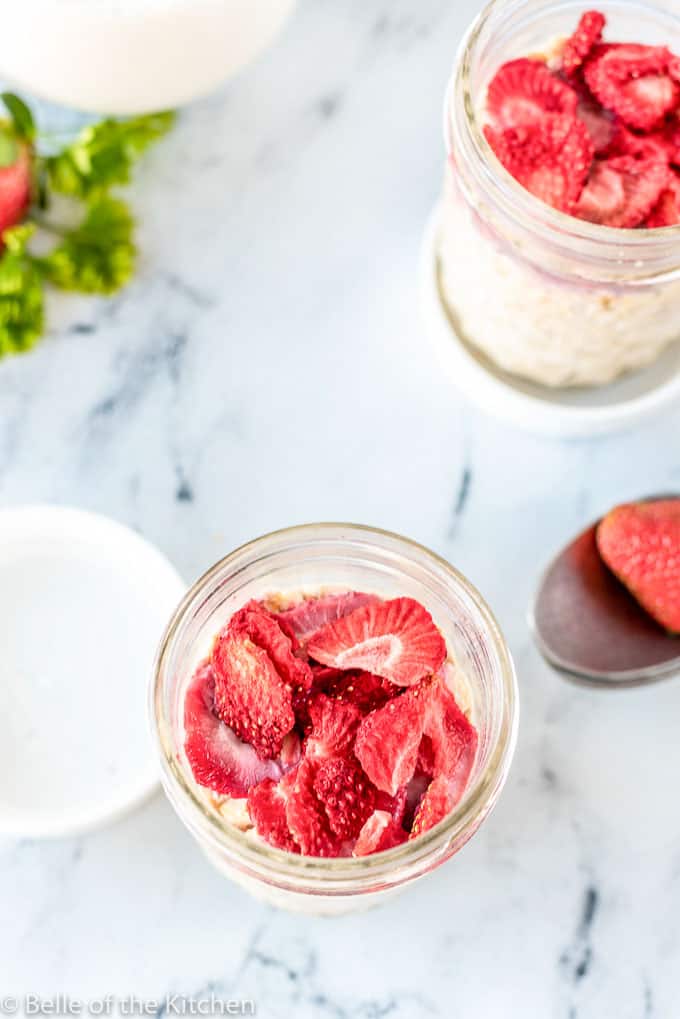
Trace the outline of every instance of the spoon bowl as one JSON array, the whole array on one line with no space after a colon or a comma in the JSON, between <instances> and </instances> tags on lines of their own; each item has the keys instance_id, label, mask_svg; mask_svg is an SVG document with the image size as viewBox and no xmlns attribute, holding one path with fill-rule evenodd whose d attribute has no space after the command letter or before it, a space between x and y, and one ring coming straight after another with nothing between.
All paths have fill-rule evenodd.
<instances>
[{"instance_id":1,"label":"spoon bowl","mask_svg":"<svg viewBox=\"0 0 680 1019\"><path fill-rule=\"evenodd\" d=\"M669 635L639 604L608 568L600 557L596 542L597 521L583 532L556 556L543 575L529 609L529 625L538 648L548 663L572 680L608 687L639 685L680 674L680 639ZM680 498L677 494L651 497L643 501Z\"/></svg>"}]
</instances>

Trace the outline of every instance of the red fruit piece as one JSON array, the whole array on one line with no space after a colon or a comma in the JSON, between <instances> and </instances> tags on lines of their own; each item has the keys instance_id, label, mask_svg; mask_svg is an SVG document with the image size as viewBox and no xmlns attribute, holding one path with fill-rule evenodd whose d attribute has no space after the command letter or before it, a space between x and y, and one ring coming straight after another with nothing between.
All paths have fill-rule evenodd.
<instances>
[{"instance_id":1,"label":"red fruit piece","mask_svg":"<svg viewBox=\"0 0 680 1019\"><path fill-rule=\"evenodd\" d=\"M567 84L552 74L541 60L522 58L502 64L489 85L487 93L487 110L495 125L502 129L542 120L547 113L575 114L578 98L576 92Z\"/></svg>"},{"instance_id":2,"label":"red fruit piece","mask_svg":"<svg viewBox=\"0 0 680 1019\"><path fill-rule=\"evenodd\" d=\"M326 595L305 599L297 605L277 613L277 618L289 627L303 645L311 635L329 623L341 618L364 605L381 601L376 595L359 592L349 592L341 594Z\"/></svg>"},{"instance_id":3,"label":"red fruit piece","mask_svg":"<svg viewBox=\"0 0 680 1019\"><path fill-rule=\"evenodd\" d=\"M538 122L498 131L488 125L484 129L486 138L497 157L509 173L534 195L552 207L564 212L571 212L581 193L591 165L594 153L593 143L585 124L572 115L549 115Z\"/></svg>"},{"instance_id":4,"label":"red fruit piece","mask_svg":"<svg viewBox=\"0 0 680 1019\"><path fill-rule=\"evenodd\" d=\"M375 789L375 809L381 811L389 813L392 818L398 825L402 825L407 805L407 788L405 785L393 796L381 790Z\"/></svg>"},{"instance_id":5,"label":"red fruit piece","mask_svg":"<svg viewBox=\"0 0 680 1019\"><path fill-rule=\"evenodd\" d=\"M215 677L215 706L218 716L244 741L250 744L262 758L274 758L281 752L285 736L294 728L295 720L292 704L293 690L279 675L266 651L255 645L247 636L230 634L228 628L217 637L211 659Z\"/></svg>"},{"instance_id":6,"label":"red fruit piece","mask_svg":"<svg viewBox=\"0 0 680 1019\"><path fill-rule=\"evenodd\" d=\"M305 742L305 753L306 757L327 758L350 753L362 715L360 711L355 705L336 700L320 693L312 696L308 702L307 707L310 724L309 734Z\"/></svg>"},{"instance_id":7,"label":"red fruit piece","mask_svg":"<svg viewBox=\"0 0 680 1019\"><path fill-rule=\"evenodd\" d=\"M266 779L250 789L248 796L248 811L258 833L264 840L277 848L298 854L300 850L289 829L286 814L286 805L289 793L288 784L285 779L279 782L270 779Z\"/></svg>"},{"instance_id":8,"label":"red fruit piece","mask_svg":"<svg viewBox=\"0 0 680 1019\"><path fill-rule=\"evenodd\" d=\"M409 686L439 668L446 656L445 642L426 609L413 599L403 597L384 602L368 604L323 628L309 640L308 649L310 656L321 663L338 668L364 670L383 677L400 686Z\"/></svg>"},{"instance_id":9,"label":"red fruit piece","mask_svg":"<svg viewBox=\"0 0 680 1019\"><path fill-rule=\"evenodd\" d=\"M343 843L331 829L329 819L323 804L319 799L313 787L321 762L303 758L290 780L291 786L286 805L286 819L292 835L304 855L328 857L339 856Z\"/></svg>"},{"instance_id":10,"label":"red fruit piece","mask_svg":"<svg viewBox=\"0 0 680 1019\"><path fill-rule=\"evenodd\" d=\"M325 688L328 695L343 702L353 704L364 714L383 706L390 699L400 692L400 688L388 680L368 672L353 671L343 672L335 670L328 670L333 671L333 675Z\"/></svg>"},{"instance_id":11,"label":"red fruit piece","mask_svg":"<svg viewBox=\"0 0 680 1019\"><path fill-rule=\"evenodd\" d=\"M353 856L359 857L390 849L404 842L408 837L405 831L393 819L390 813L382 810L376 810L366 820L359 834L353 850Z\"/></svg>"},{"instance_id":12,"label":"red fruit piece","mask_svg":"<svg viewBox=\"0 0 680 1019\"><path fill-rule=\"evenodd\" d=\"M585 60L590 54L594 46L600 41L606 22L604 15L597 11L591 10L584 13L579 20L576 30L566 42L562 54L562 69L565 74L572 75L579 69Z\"/></svg>"},{"instance_id":13,"label":"red fruit piece","mask_svg":"<svg viewBox=\"0 0 680 1019\"><path fill-rule=\"evenodd\" d=\"M23 217L30 203L31 187L31 155L29 147L25 144L12 138L12 142L16 145L16 159L12 164L0 168L0 234L5 230L17 224ZM0 130L5 131L0 124Z\"/></svg>"},{"instance_id":14,"label":"red fruit piece","mask_svg":"<svg viewBox=\"0 0 680 1019\"><path fill-rule=\"evenodd\" d=\"M431 681L425 681L391 700L383 707L367 715L360 724L355 741L354 752L365 773L377 788L393 796L411 779L415 769L429 701L431 694Z\"/></svg>"},{"instance_id":15,"label":"red fruit piece","mask_svg":"<svg viewBox=\"0 0 680 1019\"><path fill-rule=\"evenodd\" d=\"M350 840L356 838L365 821L373 811L375 803L375 790L355 760L342 757L333 757L320 762L314 781L314 792L324 806L331 830L340 840Z\"/></svg>"},{"instance_id":16,"label":"red fruit piece","mask_svg":"<svg viewBox=\"0 0 680 1019\"><path fill-rule=\"evenodd\" d=\"M680 224L680 178L670 169L668 173L667 183L658 200L645 222L646 228L660 228Z\"/></svg>"},{"instance_id":17,"label":"red fruit piece","mask_svg":"<svg viewBox=\"0 0 680 1019\"><path fill-rule=\"evenodd\" d=\"M635 44L620 44L597 49L584 68L585 79L591 91L605 108L619 115L628 126L643 131L649 131L659 126L666 115L677 107L680 100L680 88L669 73L669 65L673 56L666 47L654 47Z\"/></svg>"},{"instance_id":18,"label":"red fruit piece","mask_svg":"<svg viewBox=\"0 0 680 1019\"><path fill-rule=\"evenodd\" d=\"M416 811L409 837L410 840L417 837L433 827L443 819L450 811L453 805L448 783L446 776L438 776L429 785Z\"/></svg>"},{"instance_id":19,"label":"red fruit piece","mask_svg":"<svg viewBox=\"0 0 680 1019\"><path fill-rule=\"evenodd\" d=\"M612 154L612 147L617 136L618 130L617 124L614 118L597 104L587 99L582 99L579 103L577 110L577 117L585 125L593 144L595 155Z\"/></svg>"},{"instance_id":20,"label":"red fruit piece","mask_svg":"<svg viewBox=\"0 0 680 1019\"><path fill-rule=\"evenodd\" d=\"M457 705L455 698L440 677L430 702L424 728L424 740L430 740L428 745L430 773L436 777L443 776L447 779L449 809L458 803L466 788L476 755L478 740L477 731Z\"/></svg>"},{"instance_id":21,"label":"red fruit piece","mask_svg":"<svg viewBox=\"0 0 680 1019\"><path fill-rule=\"evenodd\" d=\"M297 639L285 623L281 625L280 621L259 602L252 600L232 616L227 628L229 634L247 636L252 642L266 652L280 676L294 691L297 697L302 695L311 688L313 677L311 669L307 663L295 654L298 649Z\"/></svg>"},{"instance_id":22,"label":"red fruit piece","mask_svg":"<svg viewBox=\"0 0 680 1019\"><path fill-rule=\"evenodd\" d=\"M579 218L610 227L632 228L641 224L649 214L659 198L667 181L667 165L654 158L638 159L633 156L619 156L606 160L596 161L574 212Z\"/></svg>"},{"instance_id":23,"label":"red fruit piece","mask_svg":"<svg viewBox=\"0 0 680 1019\"><path fill-rule=\"evenodd\" d=\"M615 508L603 519L597 530L597 545L603 560L647 612L663 627L671 633L680 634L680 500L659 500L654 502L626 504Z\"/></svg>"},{"instance_id":24,"label":"red fruit piece","mask_svg":"<svg viewBox=\"0 0 680 1019\"><path fill-rule=\"evenodd\" d=\"M279 779L282 770L279 764L273 761L262 761L251 746L240 741L231 729L220 720L215 712L214 698L215 680L210 663L203 663L197 670L189 686L185 697L183 718L185 733L184 749L195 779L200 784L220 794L242 797L246 795L251 787L267 778Z\"/></svg>"}]
</instances>

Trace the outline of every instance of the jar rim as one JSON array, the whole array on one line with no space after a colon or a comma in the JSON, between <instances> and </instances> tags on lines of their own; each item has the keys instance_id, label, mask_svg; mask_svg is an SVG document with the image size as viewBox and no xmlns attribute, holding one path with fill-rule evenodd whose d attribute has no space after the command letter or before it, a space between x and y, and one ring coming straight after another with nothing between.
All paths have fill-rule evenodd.
<instances>
[{"instance_id":1,"label":"jar rim","mask_svg":"<svg viewBox=\"0 0 680 1019\"><path fill-rule=\"evenodd\" d=\"M513 662L495 617L475 587L447 561L420 544L395 533L363 525L327 522L283 528L245 543L214 564L191 586L169 621L158 650L150 683L149 716L152 734L160 758L162 782L169 799L191 832L228 858L241 872L285 889L339 895L374 890L377 881L384 888L414 878L447 857L455 850L446 851L456 839L460 846L492 808L505 782L516 744L519 712L517 683ZM249 837L216 813L209 812L177 758L170 719L166 716L164 690L168 661L182 623L217 578L297 542L327 536L387 542L411 553L454 583L468 596L483 621L500 667L503 694L501 725L484 769L456 807L438 825L414 840L380 853L358 858L322 858L293 854Z\"/></svg>"},{"instance_id":2,"label":"jar rim","mask_svg":"<svg viewBox=\"0 0 680 1019\"><path fill-rule=\"evenodd\" d=\"M578 258L612 258L620 264L623 260L633 264L644 256L659 259L661 269L653 274L655 283L677 278L680 273L680 225L645 229L619 228L592 223L553 208L527 190L509 173L496 156L484 135L478 104L472 93L472 69L478 45L500 11L506 13L511 9L522 10L534 0L490 0L470 25L460 44L444 98L444 142L448 157L461 153L471 171L472 182L504 218L519 225L530 223L532 232ZM680 38L680 15L642 0L600 0L600 8L644 11L674 25ZM585 0L571 0L566 6L588 10L591 5ZM651 282L646 274L639 279L625 279L630 284Z\"/></svg>"}]
</instances>

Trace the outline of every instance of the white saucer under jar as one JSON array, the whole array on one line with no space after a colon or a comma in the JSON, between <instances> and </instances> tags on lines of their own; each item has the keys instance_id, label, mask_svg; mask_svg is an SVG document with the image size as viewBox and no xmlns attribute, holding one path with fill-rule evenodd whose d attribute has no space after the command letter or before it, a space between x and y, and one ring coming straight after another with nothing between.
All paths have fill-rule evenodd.
<instances>
[{"instance_id":1,"label":"white saucer under jar","mask_svg":"<svg viewBox=\"0 0 680 1019\"><path fill-rule=\"evenodd\" d=\"M445 132L448 154L438 251L440 292L451 319L461 337L506 372L549 387L603 386L624 373L651 363L680 336L680 227L628 230L595 225L553 210L522 187L499 163L483 135L484 98L489 80L505 61L543 50L557 38L570 35L581 13L594 5L566 0L494 0L472 25L460 48L445 105ZM607 38L663 45L680 52L680 17L639 0L605 0L595 5L607 18Z\"/></svg>"},{"instance_id":2,"label":"white saucer under jar","mask_svg":"<svg viewBox=\"0 0 680 1019\"><path fill-rule=\"evenodd\" d=\"M450 565L422 547L394 534L355 525L311 524L268 534L232 552L195 583L171 619L161 644L151 690L151 719L160 755L164 789L179 816L217 869L258 897L282 908L309 913L344 913L370 907L445 861L463 846L490 812L506 779L515 746L518 714L517 686L509 651L491 612L475 589ZM468 680L471 715L480 735L476 759L464 797L445 819L423 835L392 850L358 858L322 858L297 855L271 847L252 831L244 831L227 819L206 790L196 784L184 753L183 705L185 689L198 663L205 658L216 634L236 610L249 600L280 592L313 592L323 588L371 591L385 597L412 596L428 608L446 640L451 655Z\"/></svg>"}]
</instances>

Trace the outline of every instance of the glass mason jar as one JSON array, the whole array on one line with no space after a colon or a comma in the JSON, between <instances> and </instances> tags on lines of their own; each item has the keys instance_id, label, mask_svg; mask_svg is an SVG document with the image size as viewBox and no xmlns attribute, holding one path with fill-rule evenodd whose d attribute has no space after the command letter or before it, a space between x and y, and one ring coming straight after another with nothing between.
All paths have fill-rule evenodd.
<instances>
[{"instance_id":1,"label":"glass mason jar","mask_svg":"<svg viewBox=\"0 0 680 1019\"><path fill-rule=\"evenodd\" d=\"M169 622L159 650L151 690L151 720L161 760L163 786L177 813L217 869L259 897L283 908L316 913L339 913L368 907L448 859L472 836L494 805L506 778L516 742L518 707L516 681L510 654L494 617L476 590L451 565L417 544L393 534L356 525L312 524L280 531L254 540L221 560L193 585ZM245 601L277 593L314 592L323 587L372 591L386 597L411 596L426 605L444 635L457 668L466 676L473 718L480 736L477 756L465 796L448 817L421 837L389 851L361 858L312 858L281 851L228 822L209 792L196 785L183 751L182 707L184 690L197 664L206 657L216 633Z\"/></svg>"},{"instance_id":2,"label":"glass mason jar","mask_svg":"<svg viewBox=\"0 0 680 1019\"><path fill-rule=\"evenodd\" d=\"M438 246L439 285L442 298L458 334L507 372L550 386L599 385L656 359L667 345L680 337L680 227L628 230L592 224L554 210L527 191L500 165L483 135L484 99L488 82L503 62L517 57L549 52L558 40L572 33L581 14L593 4L580 0L495 0L478 16L461 44L445 101L445 137L448 156ZM680 54L680 17L639 0L603 0L595 5L607 17L606 39L666 45Z\"/></svg>"}]
</instances>

